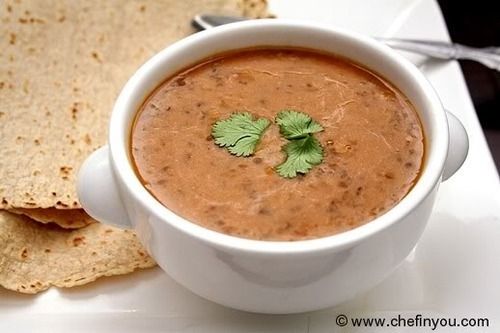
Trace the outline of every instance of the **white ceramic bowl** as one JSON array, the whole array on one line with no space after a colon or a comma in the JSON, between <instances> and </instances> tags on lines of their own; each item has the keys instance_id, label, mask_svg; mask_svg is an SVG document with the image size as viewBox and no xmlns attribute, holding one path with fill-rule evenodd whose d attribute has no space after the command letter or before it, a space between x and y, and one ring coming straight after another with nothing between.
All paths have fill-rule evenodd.
<instances>
[{"instance_id":1,"label":"white ceramic bowl","mask_svg":"<svg viewBox=\"0 0 500 333\"><path fill-rule=\"evenodd\" d=\"M192 35L166 48L147 62L131 77L116 101L110 123L109 144L93 153L80 169L78 188L81 204L88 213L101 222L135 229L141 242L164 270L179 283L200 296L233 308L262 313L294 313L329 307L354 297L379 283L399 265L415 246L425 226L433 205L440 182L454 173L465 159L468 147L467 134L457 119L444 111L436 93L418 69L391 49L370 38L351 32L313 24L282 20L259 20L231 24ZM129 146L129 139L133 118L143 101L165 78L216 53L255 46L288 46L303 47L333 53L353 60L380 74L398 87L412 102L420 114L426 138L425 161L420 179L408 195L391 210L367 224L342 234L311 240L288 242L257 241L233 237L203 228L180 217L158 202L141 184L131 165Z\"/></svg>"}]
</instances>

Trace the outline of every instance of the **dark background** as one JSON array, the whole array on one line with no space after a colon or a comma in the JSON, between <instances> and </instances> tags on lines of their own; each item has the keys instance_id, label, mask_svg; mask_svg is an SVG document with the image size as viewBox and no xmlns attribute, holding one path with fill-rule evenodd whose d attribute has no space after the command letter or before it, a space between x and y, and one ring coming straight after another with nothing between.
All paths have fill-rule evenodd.
<instances>
[{"instance_id":1,"label":"dark background","mask_svg":"<svg viewBox=\"0 0 500 333\"><path fill-rule=\"evenodd\" d=\"M496 8L500 8L500 1L496 0L484 1L479 0L473 1L445 0L438 0L447 24L452 40L457 43L478 47L496 46L500 48L500 11ZM470 61L459 61L478 116L494 158L498 170L500 170L500 72L488 68L480 64Z\"/></svg>"}]
</instances>

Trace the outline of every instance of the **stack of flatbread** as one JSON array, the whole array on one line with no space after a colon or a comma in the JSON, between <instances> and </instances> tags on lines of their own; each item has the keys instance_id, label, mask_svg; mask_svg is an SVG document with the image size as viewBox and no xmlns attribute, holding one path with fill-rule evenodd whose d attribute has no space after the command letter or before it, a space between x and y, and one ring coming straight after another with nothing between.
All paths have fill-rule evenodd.
<instances>
[{"instance_id":1,"label":"stack of flatbread","mask_svg":"<svg viewBox=\"0 0 500 333\"><path fill-rule=\"evenodd\" d=\"M139 243L133 231L117 229L98 223L82 210L77 197L75 185L77 172L84 159L93 151L106 143L108 121L114 100L125 82L143 62L170 43L193 32L190 23L192 16L199 13L210 13L240 15L259 17L266 15L266 1L224 0L110 0L106 1L92 0L83 1L69 0L7 0L0 3L0 284L6 288L25 293L36 293L52 286L69 287L94 281L97 277L129 273L136 269L154 266L154 262Z\"/></svg>"}]
</instances>

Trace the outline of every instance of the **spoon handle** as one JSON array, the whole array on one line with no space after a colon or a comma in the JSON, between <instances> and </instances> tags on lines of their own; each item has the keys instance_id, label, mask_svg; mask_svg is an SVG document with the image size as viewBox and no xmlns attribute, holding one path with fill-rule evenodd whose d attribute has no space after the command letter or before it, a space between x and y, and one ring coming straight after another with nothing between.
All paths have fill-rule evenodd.
<instances>
[{"instance_id":1,"label":"spoon handle","mask_svg":"<svg viewBox=\"0 0 500 333\"><path fill-rule=\"evenodd\" d=\"M500 47L475 48L459 44L436 41L406 39L384 38L376 38L380 41L393 48L425 55L435 58L444 59L464 59L476 61L494 70L500 71ZM192 21L193 26L200 30L205 30L217 26L245 20L248 18L231 16L207 15L196 15Z\"/></svg>"},{"instance_id":2,"label":"spoon handle","mask_svg":"<svg viewBox=\"0 0 500 333\"><path fill-rule=\"evenodd\" d=\"M383 38L376 38L380 41L391 47L401 50L417 53L440 59L463 59L477 61L490 68L500 71L500 47L496 47L476 48L454 43L441 42L437 41L403 39Z\"/></svg>"}]
</instances>

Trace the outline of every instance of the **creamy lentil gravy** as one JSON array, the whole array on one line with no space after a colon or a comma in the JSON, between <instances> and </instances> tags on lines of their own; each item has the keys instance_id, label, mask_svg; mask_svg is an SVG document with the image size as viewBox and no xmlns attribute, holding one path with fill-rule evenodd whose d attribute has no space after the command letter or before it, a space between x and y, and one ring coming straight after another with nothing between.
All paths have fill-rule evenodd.
<instances>
[{"instance_id":1,"label":"creamy lentil gravy","mask_svg":"<svg viewBox=\"0 0 500 333\"><path fill-rule=\"evenodd\" d=\"M252 49L215 56L179 73L163 82L147 99L139 110L131 133L131 151L136 170L144 185L162 204L181 216L204 227L234 236L262 240L301 240L327 236L349 230L366 223L390 209L406 195L417 179L422 163L424 147L423 131L418 116L407 98L392 85L380 77L345 59L301 49ZM281 178L273 168L283 162L285 156L281 149L286 142L280 135L278 126L273 122L265 132L252 157L237 157L215 144L211 135L212 125L218 120L228 118L232 113L244 111L273 121L279 111L286 108L306 113L324 127L324 131L316 134L324 149L324 160L307 174L291 179Z\"/></svg>"}]
</instances>

